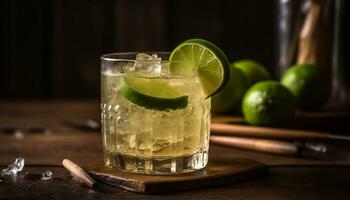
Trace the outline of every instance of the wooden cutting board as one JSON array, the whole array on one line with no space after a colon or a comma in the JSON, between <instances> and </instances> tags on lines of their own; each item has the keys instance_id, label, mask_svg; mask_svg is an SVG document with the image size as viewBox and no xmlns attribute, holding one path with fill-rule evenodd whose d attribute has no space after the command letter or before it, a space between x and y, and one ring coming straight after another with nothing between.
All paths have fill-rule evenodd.
<instances>
[{"instance_id":1,"label":"wooden cutting board","mask_svg":"<svg viewBox=\"0 0 350 200\"><path fill-rule=\"evenodd\" d=\"M144 175L128 173L115 170L105 166L101 163L91 166L85 167L95 180L104 183L131 191L141 193L147 193L151 194L194 189L207 187L211 187L226 184L247 180L262 175L267 174L268 170L267 166L259 162L248 159L236 157L224 158L226 157L211 155L208 165L203 169L196 172L172 175Z\"/></svg>"}]
</instances>

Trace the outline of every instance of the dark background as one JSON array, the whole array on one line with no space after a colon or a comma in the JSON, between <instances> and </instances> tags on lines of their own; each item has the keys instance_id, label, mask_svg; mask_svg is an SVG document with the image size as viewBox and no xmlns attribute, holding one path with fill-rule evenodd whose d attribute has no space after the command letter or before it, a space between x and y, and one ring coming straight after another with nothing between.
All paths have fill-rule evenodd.
<instances>
[{"instance_id":1,"label":"dark background","mask_svg":"<svg viewBox=\"0 0 350 200\"><path fill-rule=\"evenodd\" d=\"M0 45L1 50L0 65L0 94L2 98L99 98L99 57L104 53L129 51L164 50L169 51L186 39L198 37L210 40L223 49L231 61L246 58L254 59L262 63L272 72L275 65L275 13L276 1L246 0L218 0L214 1L166 0L71 0L5 0L0 3L1 14L0 21L1 26ZM349 44L349 13L349 2L345 2L344 43L345 53ZM344 54L345 59L350 54Z\"/></svg>"}]
</instances>

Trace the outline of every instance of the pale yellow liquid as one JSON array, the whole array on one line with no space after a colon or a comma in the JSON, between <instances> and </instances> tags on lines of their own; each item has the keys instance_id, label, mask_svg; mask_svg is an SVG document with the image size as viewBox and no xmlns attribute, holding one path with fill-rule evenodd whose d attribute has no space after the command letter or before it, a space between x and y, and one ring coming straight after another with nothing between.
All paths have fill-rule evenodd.
<instances>
[{"instance_id":1,"label":"pale yellow liquid","mask_svg":"<svg viewBox=\"0 0 350 200\"><path fill-rule=\"evenodd\" d=\"M101 76L102 95L101 102L102 116L102 131L106 165L116 166L116 155L120 155L148 159L160 159L182 157L192 155L200 152L204 152L205 156L198 161L200 166L205 166L207 159L207 155L209 144L210 108L210 99L206 99L197 76L181 78L160 78L164 81L176 88L184 94L189 96L187 107L182 109L162 111L144 108L128 101L119 93L118 88L123 77L123 75L108 74L106 73Z\"/></svg>"}]
</instances>

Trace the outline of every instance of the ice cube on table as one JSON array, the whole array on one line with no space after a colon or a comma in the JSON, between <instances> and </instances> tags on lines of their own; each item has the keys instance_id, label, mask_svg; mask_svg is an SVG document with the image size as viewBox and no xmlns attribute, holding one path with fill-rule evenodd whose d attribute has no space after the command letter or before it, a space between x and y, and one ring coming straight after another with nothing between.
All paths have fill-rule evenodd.
<instances>
[{"instance_id":1,"label":"ice cube on table","mask_svg":"<svg viewBox=\"0 0 350 200\"><path fill-rule=\"evenodd\" d=\"M3 169L2 168L1 175L17 175L18 172L22 171L22 168L23 170L25 160L23 158L19 157L17 158L16 158L15 162L9 165L8 166L7 168Z\"/></svg>"},{"instance_id":2,"label":"ice cube on table","mask_svg":"<svg viewBox=\"0 0 350 200\"><path fill-rule=\"evenodd\" d=\"M51 171L47 171L43 173L41 179L42 180L50 180L52 176L52 172Z\"/></svg>"},{"instance_id":3,"label":"ice cube on table","mask_svg":"<svg viewBox=\"0 0 350 200\"><path fill-rule=\"evenodd\" d=\"M134 66L134 71L141 74L141 75L154 77L155 76L160 76L161 74L162 67L161 62L161 58L156 54L149 55L145 53L140 53L136 55L136 58Z\"/></svg>"}]
</instances>

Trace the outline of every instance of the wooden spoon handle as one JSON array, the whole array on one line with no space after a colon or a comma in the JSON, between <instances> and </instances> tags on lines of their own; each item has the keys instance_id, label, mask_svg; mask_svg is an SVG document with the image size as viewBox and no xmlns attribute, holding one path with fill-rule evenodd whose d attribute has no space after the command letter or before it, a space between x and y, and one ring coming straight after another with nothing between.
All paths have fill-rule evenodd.
<instances>
[{"instance_id":1,"label":"wooden spoon handle","mask_svg":"<svg viewBox=\"0 0 350 200\"><path fill-rule=\"evenodd\" d=\"M210 138L210 142L214 144L224 145L225 146L244 149L251 150L268 153L278 154L292 156L297 156L299 151L297 145L293 143L273 140L261 139L248 138L238 137L216 136L211 136Z\"/></svg>"},{"instance_id":2,"label":"wooden spoon handle","mask_svg":"<svg viewBox=\"0 0 350 200\"><path fill-rule=\"evenodd\" d=\"M212 134L217 135L225 135L236 136L253 137L264 138L287 139L329 139L330 135L329 133L313 131L294 130L290 129L273 128L248 126L244 125L235 125L227 124L211 123L211 130Z\"/></svg>"}]
</instances>

